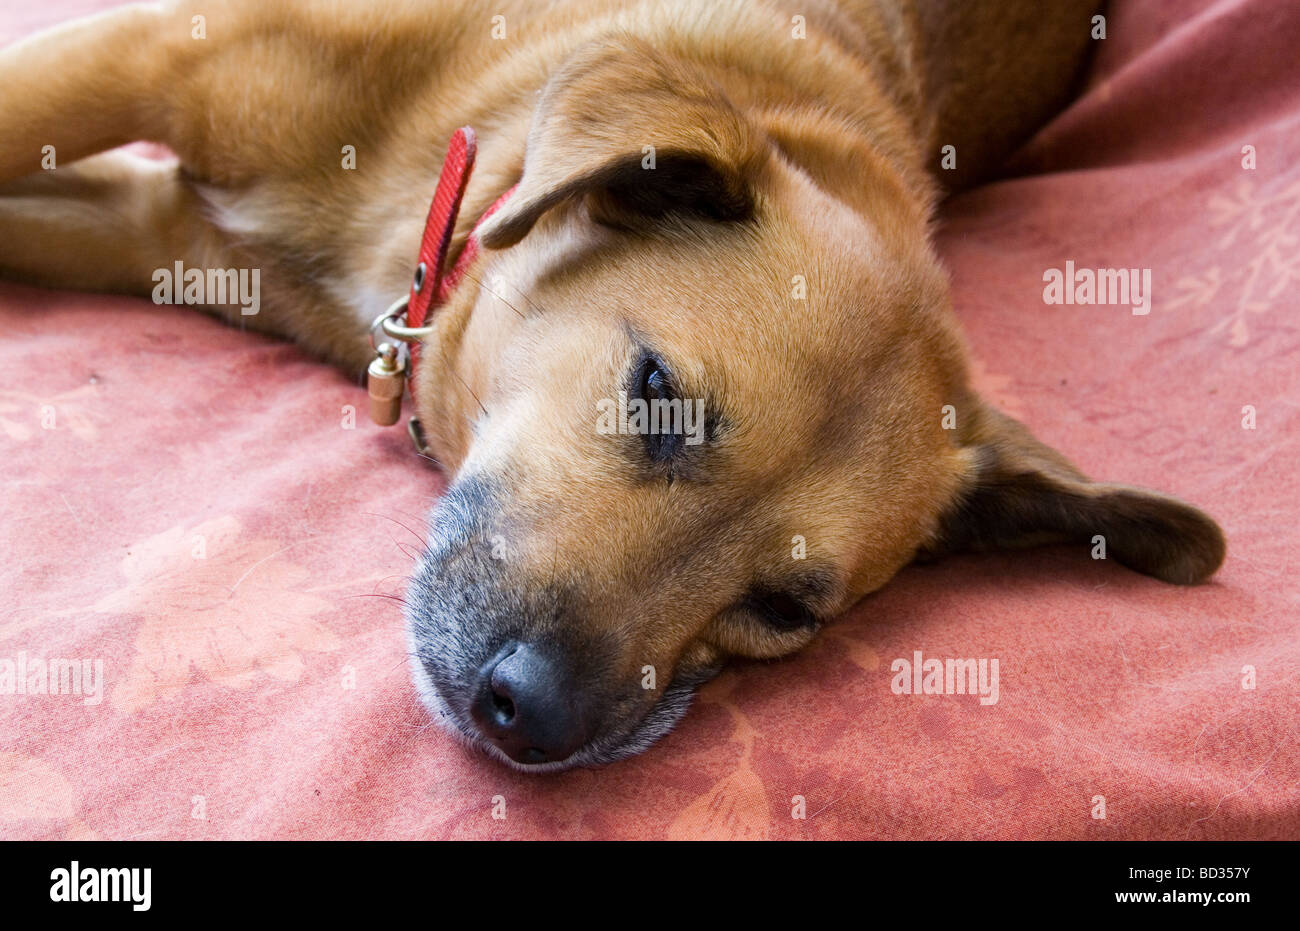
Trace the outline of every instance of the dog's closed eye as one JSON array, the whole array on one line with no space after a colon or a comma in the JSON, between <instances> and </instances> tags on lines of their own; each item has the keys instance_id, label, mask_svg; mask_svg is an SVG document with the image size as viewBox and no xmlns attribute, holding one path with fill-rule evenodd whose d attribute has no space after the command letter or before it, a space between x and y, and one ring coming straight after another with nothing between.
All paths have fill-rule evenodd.
<instances>
[{"instance_id":1,"label":"dog's closed eye","mask_svg":"<svg viewBox=\"0 0 1300 931\"><path fill-rule=\"evenodd\" d=\"M677 397L676 390L669 372L662 360L652 354L646 354L639 363L634 378L634 396L647 404L647 409L670 410L670 405ZM656 464L668 463L674 456L682 444L683 435L679 428L674 430L672 425L666 430L647 430L644 435L647 455Z\"/></svg>"},{"instance_id":2,"label":"dog's closed eye","mask_svg":"<svg viewBox=\"0 0 1300 931\"><path fill-rule=\"evenodd\" d=\"M761 621L771 631L781 634L812 631L834 613L836 596L840 590L832 571L822 566L789 578L756 582L736 604L735 609Z\"/></svg>"},{"instance_id":3,"label":"dog's closed eye","mask_svg":"<svg viewBox=\"0 0 1300 931\"><path fill-rule=\"evenodd\" d=\"M768 626L777 632L786 633L815 627L819 622L818 616L804 601L788 592L763 589L752 589L738 605L740 609L759 618Z\"/></svg>"}]
</instances>

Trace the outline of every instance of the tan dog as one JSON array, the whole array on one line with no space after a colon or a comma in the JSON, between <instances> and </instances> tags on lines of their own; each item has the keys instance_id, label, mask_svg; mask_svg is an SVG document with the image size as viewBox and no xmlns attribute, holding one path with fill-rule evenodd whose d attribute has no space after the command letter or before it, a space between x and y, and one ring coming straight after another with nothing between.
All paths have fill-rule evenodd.
<instances>
[{"instance_id":1,"label":"tan dog","mask_svg":"<svg viewBox=\"0 0 1300 931\"><path fill-rule=\"evenodd\" d=\"M487 207L518 181L520 187L480 230L485 252L435 321L412 392L432 449L455 480L434 513L430 546L409 592L408 626L418 687L452 730L515 765L547 769L614 759L644 748L679 718L693 689L728 656L775 657L801 648L823 623L916 559L962 548L1105 539L1124 564L1175 584L1211 576L1225 555L1219 527L1195 508L1150 491L1093 482L974 395L928 228L943 181L959 187L986 174L1065 100L1090 42L1092 0L771 0L610 0L366 3L209 3L125 8L44 33L0 54L0 272L44 285L151 294L158 268L259 268L263 309L245 320L359 372L371 359L368 324L407 288L445 141L463 123L478 129L480 153L452 253ZM699 401L700 434L600 431L596 419L622 391L630 401ZM99 152L140 138L164 142L179 155L179 167ZM939 170L942 146L956 146L957 172ZM51 145L61 167L40 171Z\"/></svg>"}]
</instances>

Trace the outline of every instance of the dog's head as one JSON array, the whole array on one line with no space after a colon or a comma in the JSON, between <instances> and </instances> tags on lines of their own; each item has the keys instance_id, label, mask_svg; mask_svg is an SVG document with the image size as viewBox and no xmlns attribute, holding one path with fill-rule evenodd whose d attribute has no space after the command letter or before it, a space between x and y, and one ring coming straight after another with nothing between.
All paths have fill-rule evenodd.
<instances>
[{"instance_id":1,"label":"dog's head","mask_svg":"<svg viewBox=\"0 0 1300 931\"><path fill-rule=\"evenodd\" d=\"M1211 575L1223 557L1222 536L1209 517L1173 499L1129 487L1089 483L1063 459L971 394L943 274L927 242L928 198L879 147L836 149L847 130L739 108L697 70L632 42L605 42L583 49L551 80L535 111L520 188L480 231L487 252L475 277L440 314L416 384L417 406L433 447L455 478L433 513L430 545L411 588L408 627L417 683L429 704L455 731L517 765L544 769L607 761L641 750L677 721L695 688L728 656L774 657L802 648L821 625L918 556L960 548L1104 537L1115 559L1167 581L1190 583ZM848 169L861 176L850 203L827 191L829 175Z\"/></svg>"}]
</instances>

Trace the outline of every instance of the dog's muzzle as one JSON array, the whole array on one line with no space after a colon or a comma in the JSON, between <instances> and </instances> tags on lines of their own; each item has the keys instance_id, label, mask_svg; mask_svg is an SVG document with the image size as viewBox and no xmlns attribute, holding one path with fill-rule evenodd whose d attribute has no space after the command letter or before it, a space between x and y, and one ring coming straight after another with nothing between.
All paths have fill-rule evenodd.
<instances>
[{"instance_id":1,"label":"dog's muzzle","mask_svg":"<svg viewBox=\"0 0 1300 931\"><path fill-rule=\"evenodd\" d=\"M616 634L595 632L576 621L583 609L581 594L556 582L543 583L518 574L510 560L493 559L493 537L520 532L502 524L505 500L498 484L489 478L461 476L434 507L428 548L407 591L406 624L413 679L424 703L448 731L510 765L535 773L606 763L639 753L672 728L685 712L696 688L716 672L716 668L674 672L668 682L649 690L628 670L640 667L620 660L624 648Z\"/></svg>"}]
</instances>

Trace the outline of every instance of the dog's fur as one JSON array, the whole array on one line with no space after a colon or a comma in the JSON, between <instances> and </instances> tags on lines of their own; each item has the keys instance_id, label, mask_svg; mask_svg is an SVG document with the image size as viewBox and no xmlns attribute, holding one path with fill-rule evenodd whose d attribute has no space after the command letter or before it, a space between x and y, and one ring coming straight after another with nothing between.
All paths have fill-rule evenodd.
<instances>
[{"instance_id":1,"label":"dog's fur","mask_svg":"<svg viewBox=\"0 0 1300 931\"><path fill-rule=\"evenodd\" d=\"M557 643L598 720L581 750L535 769L605 761L644 749L683 713L692 690L728 656L773 657L801 648L827 620L914 560L958 549L1105 538L1118 561L1172 583L1195 583L1214 573L1225 553L1220 529L1197 509L1150 491L1092 481L972 393L944 277L927 237L941 189L981 180L1068 98L1089 47L1094 0L645 0L339 3L216 1L119 8L24 40L0 53L0 274L44 285L150 294L157 267L261 268L264 311L244 322L295 341L355 372L369 362L368 323L406 289L446 138L462 123L476 128L481 149L452 252L481 213L517 180L520 188L480 231L486 251L436 321L412 394L432 448L455 481L435 511L430 546L411 588L408 624L417 682L431 707L470 742L483 743L465 709L474 674L506 639ZM657 462L639 437L599 435L595 403L615 396L649 352L661 359L681 397L706 399L708 439ZM155 164L107 150L140 138L166 143L180 162ZM938 170L943 145L956 146L957 171ZM58 170L38 171L44 145L56 147ZM806 559L791 558L794 536L806 539ZM194 15L205 15L206 39L193 38ZM347 145L356 147L356 170L341 167ZM942 427L945 404L956 410L956 430ZM646 145L655 147L656 169L642 169ZM655 668L657 688L643 689L644 667Z\"/></svg>"}]
</instances>

